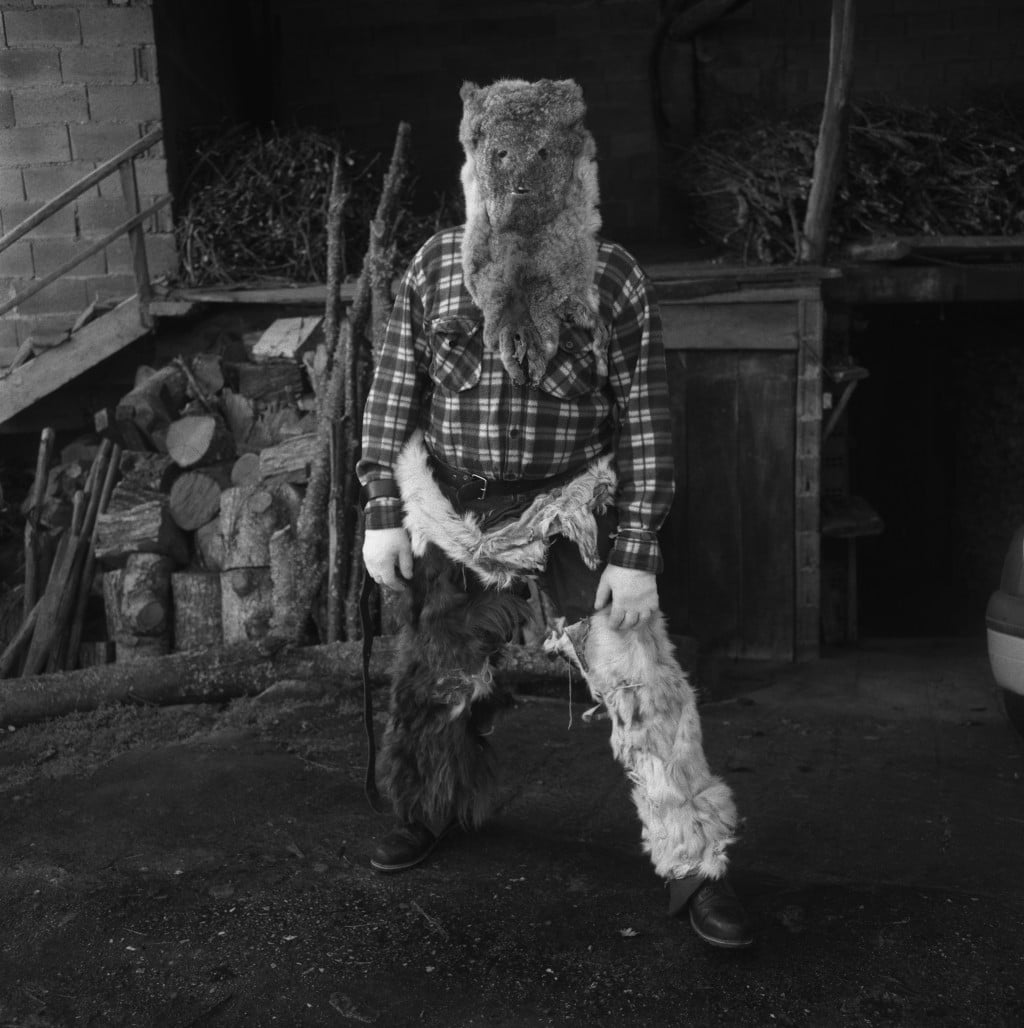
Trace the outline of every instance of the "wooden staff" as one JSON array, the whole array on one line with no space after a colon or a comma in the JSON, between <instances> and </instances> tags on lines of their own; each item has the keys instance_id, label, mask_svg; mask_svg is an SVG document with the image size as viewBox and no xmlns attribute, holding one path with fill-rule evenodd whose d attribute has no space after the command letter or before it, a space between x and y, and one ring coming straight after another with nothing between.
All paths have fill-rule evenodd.
<instances>
[{"instance_id":1,"label":"wooden staff","mask_svg":"<svg viewBox=\"0 0 1024 1028\"><path fill-rule=\"evenodd\" d=\"M30 494L24 534L24 549L25 567L23 607L23 617L27 619L39 599L40 568L39 563L39 527L40 511L45 488L47 475L55 443L55 431L47 426L41 433L34 478Z\"/></svg>"},{"instance_id":2,"label":"wooden staff","mask_svg":"<svg viewBox=\"0 0 1024 1028\"><path fill-rule=\"evenodd\" d=\"M74 495L71 525L61 539L40 605L36 624L22 670L25 675L37 674L45 667L55 670L59 668L82 572L91 543L91 539L100 500L100 485L110 459L112 444L105 439L90 469L86 485L87 492L79 489Z\"/></svg>"},{"instance_id":3,"label":"wooden staff","mask_svg":"<svg viewBox=\"0 0 1024 1028\"><path fill-rule=\"evenodd\" d=\"M86 610L94 576L96 563L95 553L96 523L100 514L105 513L118 477L122 449L120 445L115 444L110 452L101 488L98 492L98 499L92 518L92 526L89 536L89 544L77 590L67 643L65 657L60 666L66 669L72 669L78 665L78 657Z\"/></svg>"}]
</instances>

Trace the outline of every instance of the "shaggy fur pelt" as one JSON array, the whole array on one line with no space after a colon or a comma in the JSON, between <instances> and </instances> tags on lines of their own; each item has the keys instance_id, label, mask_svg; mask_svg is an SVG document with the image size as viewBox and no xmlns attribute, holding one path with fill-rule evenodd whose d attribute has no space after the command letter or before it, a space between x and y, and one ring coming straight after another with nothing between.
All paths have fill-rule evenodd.
<instances>
[{"instance_id":1,"label":"shaggy fur pelt","mask_svg":"<svg viewBox=\"0 0 1024 1028\"><path fill-rule=\"evenodd\" d=\"M676 659L661 615L633 631L619 632L610 628L607 609L554 635L544 644L547 651L560 653L579 667L595 700L606 707L612 723L611 747L633 782L632 796L641 820L644 850L651 856L657 874L670 880L696 872L711 879L721 877L727 869L726 847L734 840L737 818L731 790L721 779L710 773L702 748L702 734L693 691Z\"/></svg>"},{"instance_id":2,"label":"shaggy fur pelt","mask_svg":"<svg viewBox=\"0 0 1024 1028\"><path fill-rule=\"evenodd\" d=\"M517 520L485 532L479 528L479 518L472 514L458 514L438 486L430 470L427 451L420 432L413 434L396 463L395 474L405 506L405 524L411 538L414 554L423 552L429 542L441 548L451 559L473 570L487 586L502 589L544 568L549 539L561 533L576 544L589 568L598 565L596 514L602 512L615 495L616 479L609 457L600 458L568 484L538 496Z\"/></svg>"},{"instance_id":3,"label":"shaggy fur pelt","mask_svg":"<svg viewBox=\"0 0 1024 1028\"><path fill-rule=\"evenodd\" d=\"M462 254L465 287L484 315L484 345L497 352L513 382L538 384L558 347L562 323L590 329L599 368L605 368L608 332L599 315L599 297L594 282L598 254L597 233L601 225L594 140L584 126L585 105L580 87L573 80L500 80L485 88L466 82L460 92L465 107L459 133L466 157L461 176L467 208Z\"/></svg>"},{"instance_id":4,"label":"shaggy fur pelt","mask_svg":"<svg viewBox=\"0 0 1024 1028\"><path fill-rule=\"evenodd\" d=\"M407 593L407 617L392 670L392 690L389 722L383 742L384 787L401 821L420 820L436 832L454 818L467 827L479 827L491 809L496 785L490 748L481 731L503 700L495 691L491 661L530 614L527 602L515 595L487 590L469 572L456 566L437 548L429 545L415 561L413 580Z\"/></svg>"}]
</instances>

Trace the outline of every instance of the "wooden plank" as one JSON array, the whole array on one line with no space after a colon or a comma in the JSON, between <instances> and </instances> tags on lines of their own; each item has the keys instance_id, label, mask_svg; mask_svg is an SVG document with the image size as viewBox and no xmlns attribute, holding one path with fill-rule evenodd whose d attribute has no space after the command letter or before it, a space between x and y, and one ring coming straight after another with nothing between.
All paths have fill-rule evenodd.
<instances>
[{"instance_id":1,"label":"wooden plank","mask_svg":"<svg viewBox=\"0 0 1024 1028\"><path fill-rule=\"evenodd\" d=\"M686 443L687 487L680 501L684 504L687 528L686 551L683 572L689 597L690 622L686 632L698 638L702 648L733 656L740 648L737 587L741 571L739 548L740 503L737 482L737 356L733 353L711 351L687 354Z\"/></svg>"},{"instance_id":2,"label":"wooden plank","mask_svg":"<svg viewBox=\"0 0 1024 1028\"><path fill-rule=\"evenodd\" d=\"M754 659L792 660L794 656L795 585L792 571L795 557L794 518L794 442L796 355L791 353L748 353L738 356L737 448L738 490L740 507L739 544L741 577L737 584L739 613L739 651L734 655Z\"/></svg>"},{"instance_id":3,"label":"wooden plank","mask_svg":"<svg viewBox=\"0 0 1024 1028\"><path fill-rule=\"evenodd\" d=\"M150 313L156 317L183 316L189 314L196 306L194 302L180 300L154 299L149 304Z\"/></svg>"},{"instance_id":4,"label":"wooden plank","mask_svg":"<svg viewBox=\"0 0 1024 1028\"><path fill-rule=\"evenodd\" d=\"M658 289L660 294L663 284L674 281L687 282L703 279L731 280L742 286L773 284L812 285L826 279L838 277L841 273L839 269L815 265L758 265L728 264L712 261L671 261L661 260L643 264L645 270Z\"/></svg>"},{"instance_id":5,"label":"wooden plank","mask_svg":"<svg viewBox=\"0 0 1024 1028\"><path fill-rule=\"evenodd\" d=\"M869 261L884 261L901 259L910 256L969 257L993 257L1024 251L1024 235L1003 236L898 236L882 239L863 240L848 244L843 250L844 257L854 260Z\"/></svg>"},{"instance_id":6,"label":"wooden plank","mask_svg":"<svg viewBox=\"0 0 1024 1028\"><path fill-rule=\"evenodd\" d=\"M842 279L823 284L823 294L826 299L851 304L927 302L931 303L954 302L980 302L1021 301L1024 297L1024 264L966 265L939 267L893 266L844 266Z\"/></svg>"},{"instance_id":7,"label":"wooden plank","mask_svg":"<svg viewBox=\"0 0 1024 1028\"><path fill-rule=\"evenodd\" d=\"M323 307L327 295L326 286L321 283L295 287L283 287L216 289L173 289L167 295L168 299L208 303L241 304L270 304ZM340 294L342 302L348 304L354 300L356 284L351 282L342 283Z\"/></svg>"},{"instance_id":8,"label":"wooden plank","mask_svg":"<svg viewBox=\"0 0 1024 1028\"><path fill-rule=\"evenodd\" d=\"M323 322L322 316L305 316L293 318L280 318L275 320L263 333L252 350L252 359L257 362L274 359L298 359L306 351L312 348L317 342L315 335Z\"/></svg>"},{"instance_id":9,"label":"wooden plank","mask_svg":"<svg viewBox=\"0 0 1024 1028\"><path fill-rule=\"evenodd\" d=\"M787 303L805 299L814 299L820 296L820 284L801 286L788 285L784 287L767 286L759 287L744 287L732 292L707 293L690 297L669 296L669 302L690 305L700 304L709 306L731 304ZM659 299L663 295L659 289Z\"/></svg>"},{"instance_id":10,"label":"wooden plank","mask_svg":"<svg viewBox=\"0 0 1024 1028\"><path fill-rule=\"evenodd\" d=\"M145 334L148 330L141 322L137 298L131 297L106 314L84 326L67 342L41 353L0 381L0 425L15 415Z\"/></svg>"},{"instance_id":11,"label":"wooden plank","mask_svg":"<svg viewBox=\"0 0 1024 1028\"><path fill-rule=\"evenodd\" d=\"M737 305L718 304L713 306L701 305L688 306L666 303L661 305L665 350L796 350L798 341L795 320L795 309L793 303L768 303Z\"/></svg>"},{"instance_id":12,"label":"wooden plank","mask_svg":"<svg viewBox=\"0 0 1024 1028\"><path fill-rule=\"evenodd\" d=\"M816 659L820 653L821 560L820 521L820 475L822 420L822 360L824 303L807 301L799 305L799 321L800 345L797 356L795 431L794 533L795 537L795 625L794 656L798 661Z\"/></svg>"}]
</instances>

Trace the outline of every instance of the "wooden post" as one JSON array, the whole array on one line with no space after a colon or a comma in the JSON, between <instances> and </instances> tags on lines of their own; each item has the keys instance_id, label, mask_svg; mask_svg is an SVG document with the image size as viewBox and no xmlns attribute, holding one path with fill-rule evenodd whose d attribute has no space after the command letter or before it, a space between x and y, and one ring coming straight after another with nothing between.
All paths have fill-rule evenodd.
<instances>
[{"instance_id":1,"label":"wooden post","mask_svg":"<svg viewBox=\"0 0 1024 1028\"><path fill-rule=\"evenodd\" d=\"M152 320L148 308L152 298L152 294L145 243L145 232L143 224L137 224L127 232L131 252L141 323L147 327L152 327ZM120 165L118 170L128 217L138 215L140 208L134 160L130 158Z\"/></svg>"},{"instance_id":2,"label":"wooden post","mask_svg":"<svg viewBox=\"0 0 1024 1028\"><path fill-rule=\"evenodd\" d=\"M24 536L25 584L23 600L23 613L26 618L35 606L40 594L40 560L38 527L40 510L55 442L55 434L53 428L45 427L41 434L34 479L31 489L26 519Z\"/></svg>"},{"instance_id":3,"label":"wooden post","mask_svg":"<svg viewBox=\"0 0 1024 1028\"><path fill-rule=\"evenodd\" d=\"M820 461L822 414L822 386L823 302L819 299L798 301L798 330L794 504L795 530L795 625L794 656L797 661L817 659L820 651L821 565L820 554Z\"/></svg>"},{"instance_id":4,"label":"wooden post","mask_svg":"<svg viewBox=\"0 0 1024 1028\"><path fill-rule=\"evenodd\" d=\"M848 97L852 80L854 49L854 22L855 0L833 0L828 77L810 191L800 247L800 261L804 263L821 263L825 253L831 208L842 167L843 147L846 126Z\"/></svg>"}]
</instances>

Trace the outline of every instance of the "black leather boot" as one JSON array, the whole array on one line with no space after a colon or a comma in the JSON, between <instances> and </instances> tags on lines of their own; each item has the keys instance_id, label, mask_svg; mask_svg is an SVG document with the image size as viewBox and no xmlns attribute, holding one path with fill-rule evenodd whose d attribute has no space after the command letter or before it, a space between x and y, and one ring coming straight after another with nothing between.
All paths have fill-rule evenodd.
<instances>
[{"instance_id":1,"label":"black leather boot","mask_svg":"<svg viewBox=\"0 0 1024 1028\"><path fill-rule=\"evenodd\" d=\"M427 858L448 830L449 825L436 834L420 822L412 821L400 824L381 839L370 861L371 866L382 872L391 873L409 869L417 865Z\"/></svg>"},{"instance_id":2,"label":"black leather boot","mask_svg":"<svg viewBox=\"0 0 1024 1028\"><path fill-rule=\"evenodd\" d=\"M751 923L746 911L727 879L701 879L698 875L669 881L670 893L669 914L675 915L688 908L691 926L698 936L711 945L723 948L745 948L754 942Z\"/></svg>"}]
</instances>

